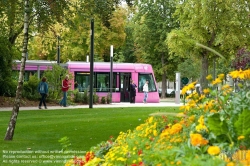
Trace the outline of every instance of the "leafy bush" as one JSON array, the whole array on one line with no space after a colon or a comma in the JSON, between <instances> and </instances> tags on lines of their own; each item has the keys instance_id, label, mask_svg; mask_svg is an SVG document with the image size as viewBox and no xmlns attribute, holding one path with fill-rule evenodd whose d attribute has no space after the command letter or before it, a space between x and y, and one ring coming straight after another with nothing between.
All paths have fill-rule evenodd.
<instances>
[{"instance_id":1,"label":"leafy bush","mask_svg":"<svg viewBox=\"0 0 250 166\"><path fill-rule=\"evenodd\" d=\"M22 96L30 100L38 100L40 98L40 94L39 94L37 89L38 87L38 85L40 81L37 77L36 73L35 75L30 76L29 81L23 83L23 87Z\"/></svg>"},{"instance_id":2,"label":"leafy bush","mask_svg":"<svg viewBox=\"0 0 250 166\"><path fill-rule=\"evenodd\" d=\"M46 69L43 75L44 76L47 78L47 82L49 86L49 98L55 100L59 99L62 95L62 91L61 89L62 85L62 81L68 73L71 79L72 75L67 69L66 69L56 64L53 64L52 67L52 69ZM68 96L70 95L68 92Z\"/></svg>"},{"instance_id":3,"label":"leafy bush","mask_svg":"<svg viewBox=\"0 0 250 166\"><path fill-rule=\"evenodd\" d=\"M246 166L250 165L250 123L250 69L243 71L234 71L229 73L233 79L240 79L242 83L239 92L235 93L230 85L222 85L224 74L219 75L214 81L210 74L207 78L212 85L203 91L200 95L195 91L186 98L187 103L179 108L184 111L173 119L165 116L151 116L142 124L136 127L133 131L121 132L114 142L113 141L108 144L100 144L90 149L83 158L76 158L67 162L66 165L74 165L78 161L82 161L86 165L127 165L136 166L143 165L147 166L154 165L191 165L195 166L204 165L209 166L242 165ZM193 82L182 89L182 93L185 94L187 90L194 90L196 82ZM86 155L91 153L91 157Z\"/></svg>"},{"instance_id":4,"label":"leafy bush","mask_svg":"<svg viewBox=\"0 0 250 166\"><path fill-rule=\"evenodd\" d=\"M105 104L106 102L106 98L103 96L101 99L101 104Z\"/></svg>"},{"instance_id":5,"label":"leafy bush","mask_svg":"<svg viewBox=\"0 0 250 166\"><path fill-rule=\"evenodd\" d=\"M89 102L89 98L88 91L86 89L83 94L83 98L82 102L85 104L88 104Z\"/></svg>"},{"instance_id":6,"label":"leafy bush","mask_svg":"<svg viewBox=\"0 0 250 166\"><path fill-rule=\"evenodd\" d=\"M99 103L99 97L96 93L96 90L94 90L93 99L93 103L95 104Z\"/></svg>"},{"instance_id":7,"label":"leafy bush","mask_svg":"<svg viewBox=\"0 0 250 166\"><path fill-rule=\"evenodd\" d=\"M77 103L81 102L83 99L83 93L80 93L77 88L76 90L74 90L73 94L74 92L74 102Z\"/></svg>"},{"instance_id":8,"label":"leafy bush","mask_svg":"<svg viewBox=\"0 0 250 166\"><path fill-rule=\"evenodd\" d=\"M108 95L106 97L107 104L110 104L111 100L111 96L109 92Z\"/></svg>"},{"instance_id":9,"label":"leafy bush","mask_svg":"<svg viewBox=\"0 0 250 166\"><path fill-rule=\"evenodd\" d=\"M6 78L4 79L2 80L4 81L0 81L0 87L3 87L1 88L0 89L0 95L5 96L12 97L16 95L17 86L18 82L15 80L10 79L12 78Z\"/></svg>"}]
</instances>

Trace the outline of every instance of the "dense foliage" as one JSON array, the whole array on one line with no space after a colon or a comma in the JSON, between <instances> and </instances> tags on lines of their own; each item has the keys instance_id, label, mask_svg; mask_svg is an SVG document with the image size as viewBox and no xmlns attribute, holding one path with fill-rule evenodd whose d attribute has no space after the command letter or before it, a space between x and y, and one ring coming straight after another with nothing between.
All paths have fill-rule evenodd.
<instances>
[{"instance_id":1,"label":"dense foliage","mask_svg":"<svg viewBox=\"0 0 250 166\"><path fill-rule=\"evenodd\" d=\"M93 18L95 22L95 42L94 57L95 61L109 61L110 45L114 45L114 60L120 62L143 62L152 64L157 81L162 81L164 90L167 78L172 81L175 79L175 72L181 71L183 77L187 77L191 80L202 78L200 82L206 82L205 76L211 73L213 67L222 72L226 73L231 64L231 59L235 59L238 49L243 47L249 51L249 10L250 6L248 1L230 1L228 0L223 3L220 1L204 1L192 0L182 1L176 0L172 1L160 0L155 1L141 0L92 0L88 1L76 0L44 0L38 1L34 0L30 0L29 40L28 51L27 55L28 59L38 59L57 60L57 55L60 54L60 62L73 61L85 61L90 52L90 38L89 34L90 26L90 20ZM1 61L6 66L6 70L11 70L11 64L13 59L20 59L23 36L21 34L23 30L23 1L19 0L6 0L0 2L0 31L1 41L1 53L0 58L8 59L8 61ZM219 52L226 57L227 61L222 61L222 59L205 49L197 47L196 43L200 43L213 49ZM212 61L225 64L224 68L219 65L214 65ZM6 94L11 92L0 92ZM3 6L9 6L7 9ZM189 72L194 70L193 74Z\"/></svg>"},{"instance_id":2,"label":"dense foliage","mask_svg":"<svg viewBox=\"0 0 250 166\"><path fill-rule=\"evenodd\" d=\"M126 132L121 132L115 140L112 138L93 147L82 157L76 157L65 164L66 166L77 165L104 165L102 166L121 165L139 166L146 165L192 165L196 166L200 165L215 166L219 165L224 166L244 165L246 166L250 164L250 128L249 124L250 110L250 93L249 89L250 75L250 69L242 71L234 71L230 72L230 76L235 79L240 79L242 84L238 93L233 93L233 88L226 84L223 84L224 74L220 74L217 79L213 80L211 74L206 77L210 83L210 87L203 90L203 94L200 95L194 90L196 82L191 83L182 89L184 95L188 89L194 91L190 95L186 96L187 103L179 108L184 111L175 118L170 118L166 116L159 116L155 115L148 118L145 122L134 129Z\"/></svg>"}]
</instances>

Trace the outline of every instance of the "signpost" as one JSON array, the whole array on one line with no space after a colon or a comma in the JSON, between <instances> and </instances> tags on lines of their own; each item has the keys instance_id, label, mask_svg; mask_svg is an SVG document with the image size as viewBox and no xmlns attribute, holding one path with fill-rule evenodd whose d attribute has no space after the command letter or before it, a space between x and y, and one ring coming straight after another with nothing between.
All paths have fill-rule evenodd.
<instances>
[{"instance_id":1,"label":"signpost","mask_svg":"<svg viewBox=\"0 0 250 166\"><path fill-rule=\"evenodd\" d=\"M182 77L181 81L183 85L187 85L189 81L190 80L186 77Z\"/></svg>"},{"instance_id":2,"label":"signpost","mask_svg":"<svg viewBox=\"0 0 250 166\"><path fill-rule=\"evenodd\" d=\"M175 102L176 104L180 104L180 81L181 83L180 77L180 73L176 73L176 87L175 98Z\"/></svg>"}]
</instances>

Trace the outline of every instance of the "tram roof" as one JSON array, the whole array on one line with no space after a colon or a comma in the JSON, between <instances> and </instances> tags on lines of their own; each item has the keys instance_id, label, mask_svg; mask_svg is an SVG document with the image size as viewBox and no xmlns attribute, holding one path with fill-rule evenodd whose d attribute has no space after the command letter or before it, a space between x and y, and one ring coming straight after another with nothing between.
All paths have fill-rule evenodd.
<instances>
[{"instance_id":1,"label":"tram roof","mask_svg":"<svg viewBox=\"0 0 250 166\"><path fill-rule=\"evenodd\" d=\"M41 60L26 60L25 64L28 66L28 65L33 66L51 66L58 63L56 62L58 61ZM114 67L118 66L124 68L135 68L149 66L147 65L151 66L150 64L138 63L131 63L117 62L113 62ZM64 67L77 68L87 65L90 65L90 62L78 61L69 61L65 63L60 63L60 66ZM110 65L110 62L94 62L94 66L96 67L99 66L99 67L101 66L105 67ZM22 64L21 63L21 61L19 60L14 60L14 63L18 65Z\"/></svg>"}]
</instances>

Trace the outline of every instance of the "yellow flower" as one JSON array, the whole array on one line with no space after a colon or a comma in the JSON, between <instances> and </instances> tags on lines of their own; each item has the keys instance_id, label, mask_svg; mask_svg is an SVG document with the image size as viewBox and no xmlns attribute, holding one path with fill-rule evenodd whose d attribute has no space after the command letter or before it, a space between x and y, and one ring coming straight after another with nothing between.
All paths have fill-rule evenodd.
<instances>
[{"instance_id":1,"label":"yellow flower","mask_svg":"<svg viewBox=\"0 0 250 166\"><path fill-rule=\"evenodd\" d=\"M120 157L116 159L118 160L116 161L126 161L127 159L122 157Z\"/></svg>"},{"instance_id":2,"label":"yellow flower","mask_svg":"<svg viewBox=\"0 0 250 166\"><path fill-rule=\"evenodd\" d=\"M205 95L201 94L199 98L199 100L201 100L205 98Z\"/></svg>"},{"instance_id":3,"label":"yellow flower","mask_svg":"<svg viewBox=\"0 0 250 166\"><path fill-rule=\"evenodd\" d=\"M213 81L212 80L212 85L214 85L218 84L222 82L221 79L217 78Z\"/></svg>"},{"instance_id":4,"label":"yellow flower","mask_svg":"<svg viewBox=\"0 0 250 166\"><path fill-rule=\"evenodd\" d=\"M246 159L249 163L250 161L250 150L248 150L246 154Z\"/></svg>"},{"instance_id":5,"label":"yellow flower","mask_svg":"<svg viewBox=\"0 0 250 166\"><path fill-rule=\"evenodd\" d=\"M181 161L177 161L176 165L181 165Z\"/></svg>"},{"instance_id":6,"label":"yellow flower","mask_svg":"<svg viewBox=\"0 0 250 166\"><path fill-rule=\"evenodd\" d=\"M136 129L138 131L143 130L142 126L137 126Z\"/></svg>"},{"instance_id":7,"label":"yellow flower","mask_svg":"<svg viewBox=\"0 0 250 166\"><path fill-rule=\"evenodd\" d=\"M189 111L190 109L190 105L187 104L187 105L180 106L180 110L182 110Z\"/></svg>"},{"instance_id":8,"label":"yellow flower","mask_svg":"<svg viewBox=\"0 0 250 166\"><path fill-rule=\"evenodd\" d=\"M198 120L199 123L203 125L204 125L204 116L202 114Z\"/></svg>"},{"instance_id":9,"label":"yellow flower","mask_svg":"<svg viewBox=\"0 0 250 166\"><path fill-rule=\"evenodd\" d=\"M238 137L238 140L242 140L246 137L244 136L242 136L242 135Z\"/></svg>"},{"instance_id":10,"label":"yellow flower","mask_svg":"<svg viewBox=\"0 0 250 166\"><path fill-rule=\"evenodd\" d=\"M211 112L209 113L217 113L217 111L213 109L209 111Z\"/></svg>"},{"instance_id":11,"label":"yellow flower","mask_svg":"<svg viewBox=\"0 0 250 166\"><path fill-rule=\"evenodd\" d=\"M204 94L207 94L211 91L209 90L211 89L207 88L203 90Z\"/></svg>"},{"instance_id":12,"label":"yellow flower","mask_svg":"<svg viewBox=\"0 0 250 166\"><path fill-rule=\"evenodd\" d=\"M206 145L208 142L208 140L204 139L201 134L190 134L190 139L191 143L193 146L197 146Z\"/></svg>"},{"instance_id":13,"label":"yellow flower","mask_svg":"<svg viewBox=\"0 0 250 166\"><path fill-rule=\"evenodd\" d=\"M213 78L211 74L207 76L206 79L210 81L214 79Z\"/></svg>"},{"instance_id":14,"label":"yellow flower","mask_svg":"<svg viewBox=\"0 0 250 166\"><path fill-rule=\"evenodd\" d=\"M225 166L235 166L234 162L231 162L227 163L227 165Z\"/></svg>"},{"instance_id":15,"label":"yellow flower","mask_svg":"<svg viewBox=\"0 0 250 166\"><path fill-rule=\"evenodd\" d=\"M195 86L196 82L193 82L189 84L188 87L189 90L194 89L195 89Z\"/></svg>"},{"instance_id":16,"label":"yellow flower","mask_svg":"<svg viewBox=\"0 0 250 166\"><path fill-rule=\"evenodd\" d=\"M195 115L193 115L189 117L189 121L193 122L195 119Z\"/></svg>"},{"instance_id":17,"label":"yellow flower","mask_svg":"<svg viewBox=\"0 0 250 166\"><path fill-rule=\"evenodd\" d=\"M245 75L245 73L240 69L239 71L235 70L237 71L233 71L229 73L230 76L235 79L236 78L244 79Z\"/></svg>"},{"instance_id":18,"label":"yellow flower","mask_svg":"<svg viewBox=\"0 0 250 166\"><path fill-rule=\"evenodd\" d=\"M245 78L245 74L240 68L239 72L239 76L237 76L241 79L244 79Z\"/></svg>"},{"instance_id":19,"label":"yellow flower","mask_svg":"<svg viewBox=\"0 0 250 166\"><path fill-rule=\"evenodd\" d=\"M183 87L181 91L181 95L185 95L188 90L189 90L187 86Z\"/></svg>"},{"instance_id":20,"label":"yellow flower","mask_svg":"<svg viewBox=\"0 0 250 166\"><path fill-rule=\"evenodd\" d=\"M200 132L203 131L208 131L207 127L204 125L200 124L196 126L196 131Z\"/></svg>"},{"instance_id":21,"label":"yellow flower","mask_svg":"<svg viewBox=\"0 0 250 166\"><path fill-rule=\"evenodd\" d=\"M204 107L205 111L206 111L210 110L213 106L214 104L214 100L210 100L209 102L205 103Z\"/></svg>"},{"instance_id":22,"label":"yellow flower","mask_svg":"<svg viewBox=\"0 0 250 166\"><path fill-rule=\"evenodd\" d=\"M183 128L181 124L177 123L173 125L170 131L170 134L175 134L179 133L182 129Z\"/></svg>"},{"instance_id":23,"label":"yellow flower","mask_svg":"<svg viewBox=\"0 0 250 166\"><path fill-rule=\"evenodd\" d=\"M158 134L157 130L154 130L153 133L154 136L156 137Z\"/></svg>"},{"instance_id":24,"label":"yellow flower","mask_svg":"<svg viewBox=\"0 0 250 166\"><path fill-rule=\"evenodd\" d=\"M148 123L152 123L153 121L153 116L152 116L148 119Z\"/></svg>"},{"instance_id":25,"label":"yellow flower","mask_svg":"<svg viewBox=\"0 0 250 166\"><path fill-rule=\"evenodd\" d=\"M244 75L245 79L250 79L250 69L244 71Z\"/></svg>"},{"instance_id":26,"label":"yellow flower","mask_svg":"<svg viewBox=\"0 0 250 166\"><path fill-rule=\"evenodd\" d=\"M210 155L218 155L220 152L220 148L217 146L209 146L208 150L207 150Z\"/></svg>"},{"instance_id":27,"label":"yellow flower","mask_svg":"<svg viewBox=\"0 0 250 166\"><path fill-rule=\"evenodd\" d=\"M234 79L236 79L238 76L238 71L237 70L236 71L232 71L228 74Z\"/></svg>"},{"instance_id":28,"label":"yellow flower","mask_svg":"<svg viewBox=\"0 0 250 166\"><path fill-rule=\"evenodd\" d=\"M227 84L226 84L222 86L221 90L226 90L230 88L232 88Z\"/></svg>"},{"instance_id":29,"label":"yellow flower","mask_svg":"<svg viewBox=\"0 0 250 166\"><path fill-rule=\"evenodd\" d=\"M225 75L223 74L219 74L218 77L219 79L223 80L225 77Z\"/></svg>"}]
</instances>

